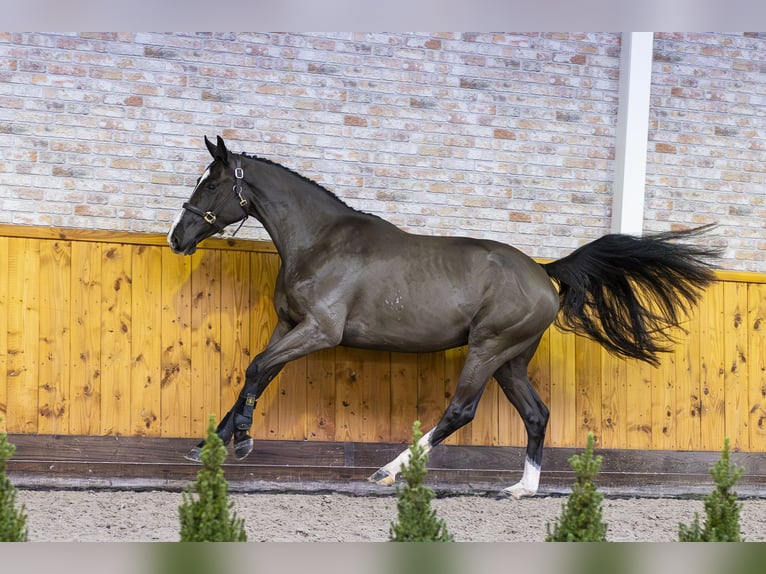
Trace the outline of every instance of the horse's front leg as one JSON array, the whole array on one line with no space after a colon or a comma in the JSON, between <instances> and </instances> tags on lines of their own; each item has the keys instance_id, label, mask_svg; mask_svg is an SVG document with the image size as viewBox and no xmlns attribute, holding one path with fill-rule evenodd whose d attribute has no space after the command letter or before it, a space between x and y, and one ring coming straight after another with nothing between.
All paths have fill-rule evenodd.
<instances>
[{"instance_id":1,"label":"horse's front leg","mask_svg":"<svg viewBox=\"0 0 766 574\"><path fill-rule=\"evenodd\" d=\"M222 419L215 432L226 446L234 438L234 452L237 459L244 459L253 449L253 439L248 435L253 422L253 412L259 398L267 386L280 372L284 364L277 365L266 372L262 372L259 368L259 356L252 361L246 371L245 383L238 398L232 407ZM205 443L204 439L184 456L189 460L200 462L201 450Z\"/></svg>"},{"instance_id":2,"label":"horse's front leg","mask_svg":"<svg viewBox=\"0 0 766 574\"><path fill-rule=\"evenodd\" d=\"M319 322L309 316L304 321L294 327L282 336L281 329L277 328L265 350L254 358L246 370L245 383L236 402L221 422L217 432L226 445L234 437L235 456L239 459L246 457L253 449L253 440L248 434L253 422L253 412L258 399L269 384L287 363L315 351L335 346L341 342L341 329L321 329ZM192 460L199 460L199 451L204 441L186 456Z\"/></svg>"}]
</instances>

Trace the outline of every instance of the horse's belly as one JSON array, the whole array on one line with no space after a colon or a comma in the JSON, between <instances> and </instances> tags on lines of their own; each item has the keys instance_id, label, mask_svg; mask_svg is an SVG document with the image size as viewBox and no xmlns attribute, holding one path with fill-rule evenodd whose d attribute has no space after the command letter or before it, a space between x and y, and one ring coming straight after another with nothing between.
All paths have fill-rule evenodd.
<instances>
[{"instance_id":1,"label":"horse's belly","mask_svg":"<svg viewBox=\"0 0 766 574\"><path fill-rule=\"evenodd\" d=\"M467 343L469 320L458 313L443 313L438 316L431 316L422 312L415 316L404 313L387 313L377 309L373 316L369 315L350 316L346 323L341 344L345 346L381 350L407 352L431 352L461 346Z\"/></svg>"}]
</instances>

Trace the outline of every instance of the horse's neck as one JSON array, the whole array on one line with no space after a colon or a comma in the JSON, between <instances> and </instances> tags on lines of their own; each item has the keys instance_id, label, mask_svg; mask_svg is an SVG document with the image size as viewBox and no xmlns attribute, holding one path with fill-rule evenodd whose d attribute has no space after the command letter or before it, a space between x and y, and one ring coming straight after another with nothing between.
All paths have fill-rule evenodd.
<instances>
[{"instance_id":1,"label":"horse's neck","mask_svg":"<svg viewBox=\"0 0 766 574\"><path fill-rule=\"evenodd\" d=\"M255 217L262 223L283 259L294 253L299 253L316 244L321 235L334 227L338 219L358 212L347 206L331 194L314 183L280 165L255 159L260 171L254 178L258 186L253 186L254 192L253 205ZM247 182L247 170L245 176Z\"/></svg>"}]
</instances>

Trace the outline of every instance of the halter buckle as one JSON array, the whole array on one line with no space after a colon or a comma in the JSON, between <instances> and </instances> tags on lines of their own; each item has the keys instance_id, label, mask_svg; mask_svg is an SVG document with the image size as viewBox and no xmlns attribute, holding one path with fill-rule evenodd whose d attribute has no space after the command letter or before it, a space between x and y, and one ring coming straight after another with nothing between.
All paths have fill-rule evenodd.
<instances>
[{"instance_id":1,"label":"halter buckle","mask_svg":"<svg viewBox=\"0 0 766 574\"><path fill-rule=\"evenodd\" d=\"M236 167L234 171L235 178L238 179L243 179L244 177L244 173L242 168L240 167Z\"/></svg>"},{"instance_id":2,"label":"halter buckle","mask_svg":"<svg viewBox=\"0 0 766 574\"><path fill-rule=\"evenodd\" d=\"M213 225L216 219L216 215L209 211L204 213L203 217L206 222L211 225Z\"/></svg>"}]
</instances>

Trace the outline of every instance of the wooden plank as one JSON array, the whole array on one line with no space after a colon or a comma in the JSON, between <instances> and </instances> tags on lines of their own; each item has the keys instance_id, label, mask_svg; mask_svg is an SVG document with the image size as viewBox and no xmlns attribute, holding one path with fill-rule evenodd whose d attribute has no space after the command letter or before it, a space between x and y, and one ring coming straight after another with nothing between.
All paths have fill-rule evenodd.
<instances>
[{"instance_id":1,"label":"wooden plank","mask_svg":"<svg viewBox=\"0 0 766 574\"><path fill-rule=\"evenodd\" d=\"M101 425L100 434L121 436L132 433L130 402L131 378L132 295L131 291L132 273L132 249L130 245L115 244L102 249L101 274L102 279L101 380Z\"/></svg>"},{"instance_id":2,"label":"wooden plank","mask_svg":"<svg viewBox=\"0 0 766 574\"><path fill-rule=\"evenodd\" d=\"M163 250L161 258L163 271L162 276L161 314L162 330L161 334L162 348L161 410L161 433L163 437L186 437L191 435L191 394L190 390L191 332L191 258L175 254L168 250Z\"/></svg>"},{"instance_id":3,"label":"wooden plank","mask_svg":"<svg viewBox=\"0 0 766 574\"><path fill-rule=\"evenodd\" d=\"M231 315L233 323L241 325L233 329L249 334L249 339L233 340L224 347L224 359L231 348L231 353L224 364L224 380L227 386L224 390L235 400L244 381L244 373L250 361L265 348L277 323L277 318L272 301L280 262L278 256L265 254L252 254L248 263L232 261L223 275L233 282L228 288L231 295L223 299L233 301L231 311L227 311L224 302L224 317ZM279 418L278 384L271 382L259 399L254 421L252 436L258 439L274 439L278 436ZM249 297L240 296L238 290L241 286L240 275L243 279L249 275ZM223 403L226 408L230 407L228 400ZM227 328L222 325L224 335ZM243 275L247 269L248 275Z\"/></svg>"},{"instance_id":4,"label":"wooden plank","mask_svg":"<svg viewBox=\"0 0 766 574\"><path fill-rule=\"evenodd\" d=\"M697 450L701 448L701 423L700 412L701 408L700 369L699 355L700 351L700 308L694 308L691 312L688 322L684 325L685 333L679 332L679 341L674 350L676 358L676 378L675 387L678 415L677 419L676 446L678 450Z\"/></svg>"},{"instance_id":5,"label":"wooden plank","mask_svg":"<svg viewBox=\"0 0 766 574\"><path fill-rule=\"evenodd\" d=\"M314 441L326 441L335 439L336 431L336 418L335 347L313 353L307 357L307 439Z\"/></svg>"},{"instance_id":6,"label":"wooden plank","mask_svg":"<svg viewBox=\"0 0 766 574\"><path fill-rule=\"evenodd\" d=\"M79 242L92 242L104 244L147 245L168 248L167 234L127 232L87 229L40 227L36 226L0 224L0 236L11 238L26 238L40 240L53 240ZM201 242L199 248L203 249L230 250L276 254L276 249L272 242L266 241L212 237Z\"/></svg>"},{"instance_id":7,"label":"wooden plank","mask_svg":"<svg viewBox=\"0 0 766 574\"><path fill-rule=\"evenodd\" d=\"M652 449L674 449L676 442L676 406L675 375L676 371L675 362L675 356L671 353L667 353L660 356L661 362L652 375ZM617 449L620 443L616 442L612 446Z\"/></svg>"},{"instance_id":8,"label":"wooden plank","mask_svg":"<svg viewBox=\"0 0 766 574\"><path fill-rule=\"evenodd\" d=\"M465 361L467 350L465 346L444 351L444 367L446 407L454 393ZM414 393L414 415L410 412L411 419L404 424L398 435L407 442L411 441L413 423L417 418L417 407L418 377L416 376L407 396L411 400ZM444 441L444 444L463 444L467 445L472 443L472 425L468 424L458 430ZM395 369L392 358L392 374ZM415 373L419 372L415 361Z\"/></svg>"},{"instance_id":9,"label":"wooden plank","mask_svg":"<svg viewBox=\"0 0 766 574\"><path fill-rule=\"evenodd\" d=\"M390 353L379 351L365 351L363 359L362 386L363 412L362 437L365 442L389 442L391 434L391 374Z\"/></svg>"},{"instance_id":10,"label":"wooden plank","mask_svg":"<svg viewBox=\"0 0 766 574\"><path fill-rule=\"evenodd\" d=\"M412 435L412 426L418 416L417 403L418 381L418 355L414 353L391 353L391 441L401 443L410 443ZM450 388L454 390L455 380L453 377ZM453 369L451 376L455 377Z\"/></svg>"},{"instance_id":11,"label":"wooden plank","mask_svg":"<svg viewBox=\"0 0 766 574\"><path fill-rule=\"evenodd\" d=\"M245 371L250 361L268 339L273 323L272 317L268 314L271 295L266 295L273 287L273 279L268 275L269 269L263 265L262 258L257 256L251 257L236 253L222 253L220 261L220 345L221 349L220 400L220 416L224 415L237 400L245 380ZM255 332L256 340L251 337L251 314L258 328ZM253 289L253 294L249 292L248 285Z\"/></svg>"},{"instance_id":12,"label":"wooden plank","mask_svg":"<svg viewBox=\"0 0 766 574\"><path fill-rule=\"evenodd\" d=\"M709 287L704 294L700 303L700 335L702 343L700 349L701 381L701 449L711 451L719 451L723 448L725 432L724 354L724 318L723 283L716 282Z\"/></svg>"},{"instance_id":13,"label":"wooden plank","mask_svg":"<svg viewBox=\"0 0 766 574\"><path fill-rule=\"evenodd\" d=\"M335 376L337 401L335 414L336 422L336 435L335 440L340 442L361 440L364 431L363 424L363 404L364 396L362 386L363 354L361 350L342 346L336 348L335 360L336 372Z\"/></svg>"},{"instance_id":14,"label":"wooden plank","mask_svg":"<svg viewBox=\"0 0 766 574\"><path fill-rule=\"evenodd\" d=\"M552 446L570 446L576 443L577 430L576 389L575 346L575 335L571 333L562 331L555 326L550 328L551 385L549 435L548 444Z\"/></svg>"},{"instance_id":15,"label":"wooden plank","mask_svg":"<svg viewBox=\"0 0 766 574\"><path fill-rule=\"evenodd\" d=\"M8 290L8 282L9 272L8 265L9 257L8 246L9 240L5 237L0 237L0 433L7 432L7 403L8 397L7 390L8 368L7 352L8 350L8 324L7 320L9 311Z\"/></svg>"},{"instance_id":16,"label":"wooden plank","mask_svg":"<svg viewBox=\"0 0 766 574\"><path fill-rule=\"evenodd\" d=\"M64 241L43 241L40 246L40 332L39 355L39 386L38 405L39 409L38 432L44 434L67 434L69 430L70 378L70 345L71 333L69 324L71 311L71 243Z\"/></svg>"},{"instance_id":17,"label":"wooden plank","mask_svg":"<svg viewBox=\"0 0 766 574\"><path fill-rule=\"evenodd\" d=\"M602 353L602 434L602 448L619 448L619 445L624 445L627 439L627 400L626 396L627 380L627 369L625 360L609 353L604 349Z\"/></svg>"},{"instance_id":18,"label":"wooden plank","mask_svg":"<svg viewBox=\"0 0 766 574\"><path fill-rule=\"evenodd\" d=\"M109 489L180 489L195 477L200 466L180 459L180 455L192 446L193 441L186 439L89 437L37 435L10 435L9 440L17 446L16 454L9 462L8 475L15 484L27 487ZM392 490L367 483L365 479L372 471L398 454L401 443L344 443L305 441L256 441L252 455L239 462L230 457L223 467L231 490L251 492L321 492L329 489L354 494L391 495ZM706 495L713 486L708 470L721 455L717 452L646 451L599 449L604 459L597 486L615 496L656 495L659 488L668 495ZM524 456L523 448L444 446L433 450L429 463L428 483L441 493L472 491L476 494L495 494L500 488L517 480ZM540 494L569 492L574 476L567 460L582 449L566 448L548 449L544 453L544 471ZM732 453L732 462L746 468L737 485L737 492L746 496L758 496L766 479L766 459L758 453Z\"/></svg>"},{"instance_id":19,"label":"wooden plank","mask_svg":"<svg viewBox=\"0 0 766 574\"><path fill-rule=\"evenodd\" d=\"M726 282L724 286L724 344L725 434L729 438L732 450L749 450L749 441L748 420L749 416L748 375L747 357L748 349L748 325L747 318L748 310L747 285L742 283Z\"/></svg>"},{"instance_id":20,"label":"wooden plank","mask_svg":"<svg viewBox=\"0 0 766 574\"><path fill-rule=\"evenodd\" d=\"M576 337L575 344L575 351L577 359L575 367L576 394L575 398L576 412L576 443L568 446L583 445L587 443L587 437L589 433L593 433L597 445L601 447L602 437L602 351L600 344L585 337Z\"/></svg>"},{"instance_id":21,"label":"wooden plank","mask_svg":"<svg viewBox=\"0 0 766 574\"><path fill-rule=\"evenodd\" d=\"M305 356L287 364L280 375L278 381L271 382L278 390L278 428L277 439L282 440L307 440L308 424L307 418L308 400L307 387L308 361Z\"/></svg>"},{"instance_id":22,"label":"wooden plank","mask_svg":"<svg viewBox=\"0 0 766 574\"><path fill-rule=\"evenodd\" d=\"M29 239L10 239L8 246L8 266L7 367L7 410L8 420L6 425L9 432L36 433L38 426L38 359L40 312L39 303L39 270L40 242Z\"/></svg>"},{"instance_id":23,"label":"wooden plank","mask_svg":"<svg viewBox=\"0 0 766 574\"><path fill-rule=\"evenodd\" d=\"M71 307L71 361L70 390L71 402L69 426L71 433L83 435L101 434L101 370L102 294L101 271L102 245L98 243L72 242Z\"/></svg>"},{"instance_id":24,"label":"wooden plank","mask_svg":"<svg viewBox=\"0 0 766 574\"><path fill-rule=\"evenodd\" d=\"M748 288L748 313L747 322L750 327L748 345L748 363L749 415L748 423L750 445L749 452L766 452L766 285L758 284L750 284Z\"/></svg>"},{"instance_id":25,"label":"wooden plank","mask_svg":"<svg viewBox=\"0 0 766 574\"><path fill-rule=\"evenodd\" d=\"M644 362L636 360L626 360L626 379L627 383L626 390L627 395L626 402L628 406L626 414L626 447L633 449L648 449L652 448L654 430L653 425L652 394L653 379L658 376L658 369Z\"/></svg>"},{"instance_id":26,"label":"wooden plank","mask_svg":"<svg viewBox=\"0 0 766 574\"><path fill-rule=\"evenodd\" d=\"M132 290L131 315L132 319L130 407L132 434L140 436L160 436L162 361L162 292L162 251L160 247L139 245L132 247Z\"/></svg>"},{"instance_id":27,"label":"wooden plank","mask_svg":"<svg viewBox=\"0 0 766 574\"><path fill-rule=\"evenodd\" d=\"M202 437L206 435L210 415L214 417L217 423L221 418L221 355L222 347L221 324L221 251L199 250L192 255L191 266L191 379L190 383L191 431L192 435Z\"/></svg>"},{"instance_id":28,"label":"wooden plank","mask_svg":"<svg viewBox=\"0 0 766 574\"><path fill-rule=\"evenodd\" d=\"M425 434L436 425L443 415L448 402L446 398L447 390L445 383L445 355L442 351L433 353L422 353L418 355L418 419L421 423L421 428Z\"/></svg>"}]
</instances>

